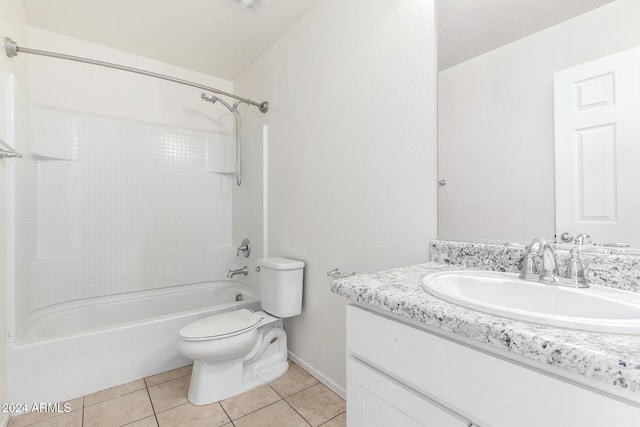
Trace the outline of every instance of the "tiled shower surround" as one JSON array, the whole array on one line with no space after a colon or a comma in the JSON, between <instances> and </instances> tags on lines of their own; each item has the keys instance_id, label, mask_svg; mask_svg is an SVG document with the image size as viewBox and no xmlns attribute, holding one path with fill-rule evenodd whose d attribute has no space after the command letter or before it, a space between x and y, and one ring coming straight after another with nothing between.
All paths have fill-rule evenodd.
<instances>
[{"instance_id":1,"label":"tiled shower surround","mask_svg":"<svg viewBox=\"0 0 640 427\"><path fill-rule=\"evenodd\" d=\"M65 301L214 280L224 277L224 267L235 254L231 247L231 176L220 173L233 170L233 145L227 129L222 126L219 133L208 133L31 106L29 114L30 147L16 179L16 187L21 189L16 199L17 248L16 271L28 271L28 285L22 273L16 291L17 328L34 309Z\"/></svg>"}]
</instances>

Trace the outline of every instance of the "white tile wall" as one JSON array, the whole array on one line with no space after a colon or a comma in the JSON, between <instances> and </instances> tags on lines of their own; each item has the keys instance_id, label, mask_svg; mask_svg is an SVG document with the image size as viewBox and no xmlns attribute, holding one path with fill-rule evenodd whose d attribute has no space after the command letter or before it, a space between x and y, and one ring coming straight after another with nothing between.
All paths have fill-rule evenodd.
<instances>
[{"instance_id":1,"label":"white tile wall","mask_svg":"<svg viewBox=\"0 0 640 427\"><path fill-rule=\"evenodd\" d=\"M14 232L14 256L13 265L7 268L13 268L15 285L9 283L8 296L9 305L13 301L13 306L8 308L10 314L8 326L10 332L15 331L14 323L19 325L29 315L30 288L26 285L30 280L30 264L35 256L35 170L36 162L31 154L30 141L28 133L29 125L29 105L25 92L19 82L14 78L9 82L12 113L12 126L14 130L14 140L18 151L22 153L24 157L12 161L14 172L13 205L9 204L10 208L14 207L14 225L9 224L9 232Z\"/></svg>"},{"instance_id":2,"label":"white tile wall","mask_svg":"<svg viewBox=\"0 0 640 427\"><path fill-rule=\"evenodd\" d=\"M68 300L220 279L226 274L226 266L235 255L231 240L231 175L210 173L210 154L230 139L228 135L192 131L33 106L30 115L35 161L35 217L35 256L32 260L29 299L29 310ZM30 222L29 203L24 199L16 209L26 224Z\"/></svg>"}]
</instances>

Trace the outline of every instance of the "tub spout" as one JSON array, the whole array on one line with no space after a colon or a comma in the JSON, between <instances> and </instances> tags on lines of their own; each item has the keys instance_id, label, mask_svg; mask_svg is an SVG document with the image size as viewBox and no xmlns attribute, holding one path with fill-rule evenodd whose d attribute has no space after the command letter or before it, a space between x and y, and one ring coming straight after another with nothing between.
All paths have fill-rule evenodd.
<instances>
[{"instance_id":1,"label":"tub spout","mask_svg":"<svg viewBox=\"0 0 640 427\"><path fill-rule=\"evenodd\" d=\"M237 275L241 274L247 276L248 274L248 268L249 267L245 266L243 268L232 270L234 269L229 269L229 271L227 275L228 278L232 278Z\"/></svg>"}]
</instances>

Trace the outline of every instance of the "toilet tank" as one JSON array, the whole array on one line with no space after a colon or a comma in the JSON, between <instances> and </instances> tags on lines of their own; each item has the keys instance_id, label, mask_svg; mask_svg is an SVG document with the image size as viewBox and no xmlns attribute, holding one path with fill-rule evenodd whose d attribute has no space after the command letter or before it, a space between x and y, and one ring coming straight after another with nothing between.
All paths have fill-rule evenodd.
<instances>
[{"instance_id":1,"label":"toilet tank","mask_svg":"<svg viewBox=\"0 0 640 427\"><path fill-rule=\"evenodd\" d=\"M302 303L303 275L304 263L301 261L278 257L270 257L260 259L256 262L260 268L259 280L260 286L260 296L262 309L272 315L281 318L291 317L301 314Z\"/></svg>"}]
</instances>

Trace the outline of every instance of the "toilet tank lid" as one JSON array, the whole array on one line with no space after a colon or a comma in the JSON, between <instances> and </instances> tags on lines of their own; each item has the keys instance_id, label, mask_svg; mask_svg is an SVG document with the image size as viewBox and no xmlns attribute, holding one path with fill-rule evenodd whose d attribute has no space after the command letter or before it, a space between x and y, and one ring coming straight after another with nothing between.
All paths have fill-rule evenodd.
<instances>
[{"instance_id":1,"label":"toilet tank lid","mask_svg":"<svg viewBox=\"0 0 640 427\"><path fill-rule=\"evenodd\" d=\"M261 317L257 314L246 309L240 309L240 310L228 312L211 316L194 322L182 328L179 332L180 336L187 339L197 339L210 338L231 335L250 329L257 327L260 323Z\"/></svg>"},{"instance_id":2,"label":"toilet tank lid","mask_svg":"<svg viewBox=\"0 0 640 427\"><path fill-rule=\"evenodd\" d=\"M304 268L305 264L301 261L280 257L268 257L266 258L262 258L257 260L258 266L275 269L279 269L283 270Z\"/></svg>"}]
</instances>

